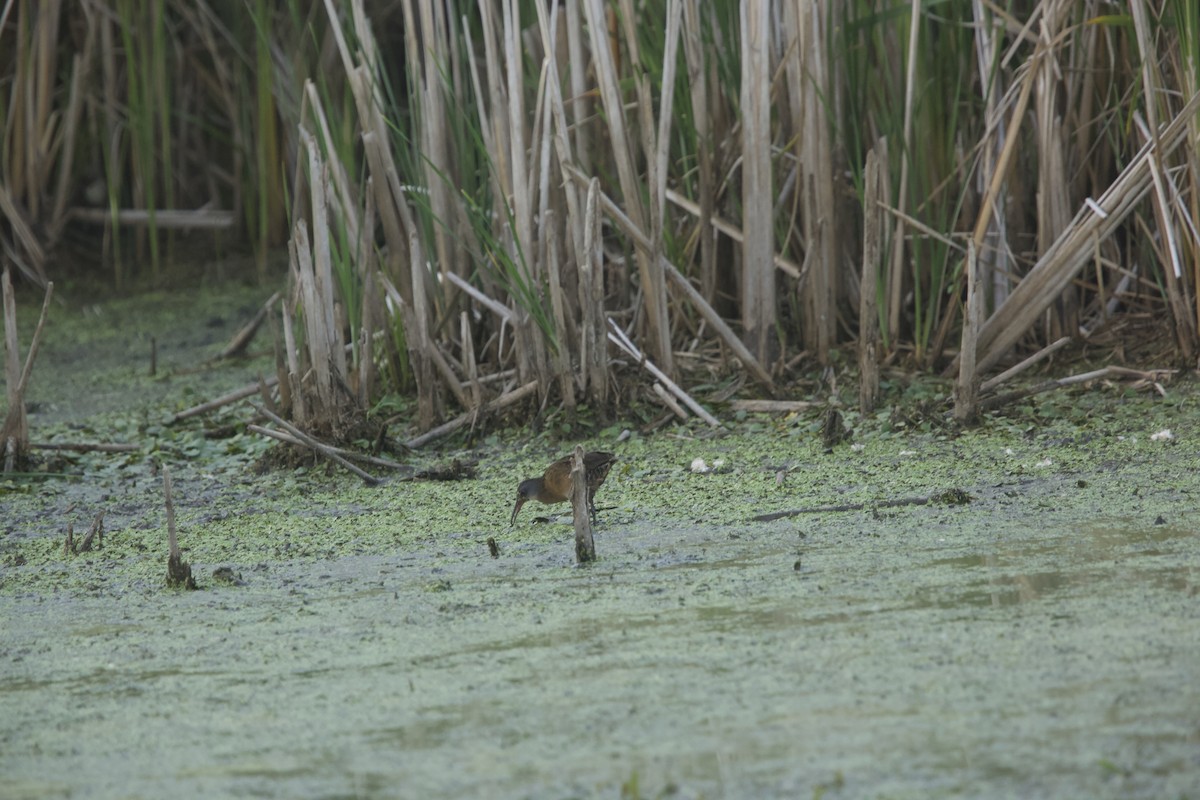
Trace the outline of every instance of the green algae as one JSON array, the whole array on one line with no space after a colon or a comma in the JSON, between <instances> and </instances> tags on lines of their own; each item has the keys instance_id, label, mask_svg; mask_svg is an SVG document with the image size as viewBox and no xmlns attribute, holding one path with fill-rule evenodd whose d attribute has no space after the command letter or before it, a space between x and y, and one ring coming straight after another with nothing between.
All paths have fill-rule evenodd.
<instances>
[{"instance_id":1,"label":"green algae","mask_svg":"<svg viewBox=\"0 0 1200 800\"><path fill-rule=\"evenodd\" d=\"M619 424L583 440L620 458L599 493L598 563L575 569L566 506L535 509L556 521L507 524L517 484L574 445L510 432L417 458L418 466L457 457L479 459L477 478L455 482L389 480L376 488L324 466L256 475L251 467L264 445L250 436L215 443L201 436L201 422L163 426L166 413L253 379L254 363L205 373L204 392L184 373L155 381L131 378L133 366L111 375L134 389L122 402L55 396L51 386L71 347L51 337L43 410L30 417L36 429L144 442L138 454L65 461L75 479L9 483L0 496L0 772L4 796L161 796L184 787L195 796L612 797L623 791L689 797L1187 796L1200 779L1194 755L1200 709L1200 643L1194 633L1200 572L1199 391L1190 379L1169 387L1167 399L1099 388L1053 394L958 433L934 421L844 412L853 437L828 452L820 442L820 414L743 418L718 433L693 425L621 440ZM165 590L165 521L156 461L171 466L181 544L202 586L198 593ZM100 510L106 514L104 548L66 559L60 547L67 520L80 532ZM175 351L182 363L218 349L238 321L230 314L189 349ZM97 355L71 379L100 387L113 362ZM762 524L751 517L784 509L806 513ZM887 507L889 499L932 496L936 503ZM723 463L718 471L693 472L694 459ZM131 350L117 327L105 344Z\"/></svg>"}]
</instances>

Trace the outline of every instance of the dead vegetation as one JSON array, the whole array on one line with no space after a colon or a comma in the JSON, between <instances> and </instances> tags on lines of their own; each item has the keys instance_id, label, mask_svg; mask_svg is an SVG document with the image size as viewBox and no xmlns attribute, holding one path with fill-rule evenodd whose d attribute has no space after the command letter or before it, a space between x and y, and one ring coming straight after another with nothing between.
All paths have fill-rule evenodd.
<instances>
[{"instance_id":1,"label":"dead vegetation","mask_svg":"<svg viewBox=\"0 0 1200 800\"><path fill-rule=\"evenodd\" d=\"M965 421L997 401L995 372L1064 342L1110 343L1132 319L1162 319L1173 366L1194 367L1199 341L1200 209L1200 24L1185 0L1110 4L1043 0L1007 10L982 2L929 6L860 1L836 4L477 0L255 5L252 15L206 0L150 0L133 6L85 0L75 16L55 1L3 5L0 30L4 148L0 155L0 257L30 283L45 283L56 267L55 254L87 240L118 285L142 262L155 271L185 236L239 237L253 244L263 281L269 248L287 242L289 270L281 293L227 350L236 356L261 326L276 332L278 374L214 405L256 395L283 421L262 434L341 445L383 395L412 394L415 411L399 421L412 448L510 411L608 414L641 389L672 417L720 420L690 386L743 375L743 393L787 401L800 371L829 364L838 346L857 343L863 410L877 402L879 364L958 375L957 416ZM5 300L11 450L29 441L17 417L25 374L12 366L15 336Z\"/></svg>"}]
</instances>

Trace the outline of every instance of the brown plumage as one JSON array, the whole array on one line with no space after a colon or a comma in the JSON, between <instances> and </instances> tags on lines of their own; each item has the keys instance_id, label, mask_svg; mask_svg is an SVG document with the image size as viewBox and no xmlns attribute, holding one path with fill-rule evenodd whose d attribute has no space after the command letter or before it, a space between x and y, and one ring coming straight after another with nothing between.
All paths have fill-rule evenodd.
<instances>
[{"instance_id":1,"label":"brown plumage","mask_svg":"<svg viewBox=\"0 0 1200 800\"><path fill-rule=\"evenodd\" d=\"M520 509L527 500L535 500L547 504L568 502L571 494L571 473L574 456L570 455L553 462L540 478L531 478L521 482L510 522L514 524ZM594 497L597 490L604 482L610 469L616 458L611 452L587 452L583 457L587 496L588 511L594 521L596 516Z\"/></svg>"}]
</instances>

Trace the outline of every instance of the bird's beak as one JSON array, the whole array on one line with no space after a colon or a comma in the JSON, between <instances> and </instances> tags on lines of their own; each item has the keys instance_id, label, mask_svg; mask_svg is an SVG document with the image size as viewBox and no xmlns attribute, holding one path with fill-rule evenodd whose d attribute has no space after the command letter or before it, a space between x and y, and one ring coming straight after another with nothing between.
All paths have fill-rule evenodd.
<instances>
[{"instance_id":1,"label":"bird's beak","mask_svg":"<svg viewBox=\"0 0 1200 800\"><path fill-rule=\"evenodd\" d=\"M519 512L526 500L524 496L519 496L516 501L512 514L510 522L510 526L514 525Z\"/></svg>"}]
</instances>

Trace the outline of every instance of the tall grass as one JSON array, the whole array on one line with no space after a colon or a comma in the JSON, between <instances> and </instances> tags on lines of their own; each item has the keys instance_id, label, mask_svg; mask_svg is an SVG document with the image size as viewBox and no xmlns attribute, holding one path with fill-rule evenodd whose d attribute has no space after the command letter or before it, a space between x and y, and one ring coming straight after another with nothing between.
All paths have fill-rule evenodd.
<instances>
[{"instance_id":1,"label":"tall grass","mask_svg":"<svg viewBox=\"0 0 1200 800\"><path fill-rule=\"evenodd\" d=\"M422 428L535 383L539 406L561 403L568 415L604 413L622 399L610 382L625 374L604 343L616 324L663 375L699 382L742 371L770 392L806 363L832 363L840 346L859 335L858 314L877 315L880 356L923 369L944 369L967 341L980 370L1064 335L1090 337L1127 311L1162 310L1170 321L1176 357L1194 362L1200 325L1197 159L1200 25L1189 2L1041 1L1014 8L983 2L853 0L803 4L633 0L405 0L391 6L165 0L86 0L85 47L67 64L57 6L18 4L0 32L8 96L0 198L14 252L39 275L37 224L92 220L78 205L43 202L46 195L77 196L91 173L106 175L108 255L121 266L126 209L145 209L150 270L158 263L163 221L174 208L227 210L256 249L261 279L270 245L293 238L293 339L324 348L291 365L305 375L330 358L335 371L313 395L337 406L348 390L362 409L386 396L415 391ZM30 170L33 142L50 143L51 168ZM962 339L968 283L980 305ZM304 248L316 283L328 263L328 287L309 292ZM964 264L973 246L977 271L969 282ZM868 182L865 165L874 150L879 170Z\"/></svg>"}]
</instances>

